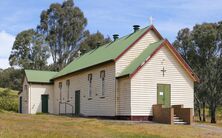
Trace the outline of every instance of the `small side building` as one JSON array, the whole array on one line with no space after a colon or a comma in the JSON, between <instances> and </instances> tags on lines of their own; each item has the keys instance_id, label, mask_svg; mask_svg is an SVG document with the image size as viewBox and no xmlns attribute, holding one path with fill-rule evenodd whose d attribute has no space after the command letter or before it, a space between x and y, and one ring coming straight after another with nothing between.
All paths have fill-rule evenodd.
<instances>
[{"instance_id":1,"label":"small side building","mask_svg":"<svg viewBox=\"0 0 222 138\"><path fill-rule=\"evenodd\" d=\"M28 114L45 113L53 113L53 101L54 97L53 90L53 82L49 80L54 76L55 76L57 72L44 71L26 70L25 71L25 76L23 80L23 89L21 93L19 93L19 112L22 113Z\"/></svg>"}]
</instances>

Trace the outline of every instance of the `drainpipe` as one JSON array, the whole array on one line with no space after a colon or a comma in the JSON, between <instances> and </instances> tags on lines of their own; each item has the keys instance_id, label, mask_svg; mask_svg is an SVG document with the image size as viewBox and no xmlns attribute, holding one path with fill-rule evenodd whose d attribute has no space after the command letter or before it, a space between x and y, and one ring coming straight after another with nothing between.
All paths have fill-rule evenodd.
<instances>
[{"instance_id":1,"label":"drainpipe","mask_svg":"<svg viewBox=\"0 0 222 138\"><path fill-rule=\"evenodd\" d=\"M31 114L31 82L30 84L30 89L28 93L29 95L29 103L28 101L29 109L29 114Z\"/></svg>"},{"instance_id":2,"label":"drainpipe","mask_svg":"<svg viewBox=\"0 0 222 138\"><path fill-rule=\"evenodd\" d=\"M59 116L60 114L60 110L61 98L61 88L58 89L60 89L60 93L59 106Z\"/></svg>"},{"instance_id":3,"label":"drainpipe","mask_svg":"<svg viewBox=\"0 0 222 138\"><path fill-rule=\"evenodd\" d=\"M115 77L115 119L117 115L117 86L118 88L117 83L117 79Z\"/></svg>"}]
</instances>

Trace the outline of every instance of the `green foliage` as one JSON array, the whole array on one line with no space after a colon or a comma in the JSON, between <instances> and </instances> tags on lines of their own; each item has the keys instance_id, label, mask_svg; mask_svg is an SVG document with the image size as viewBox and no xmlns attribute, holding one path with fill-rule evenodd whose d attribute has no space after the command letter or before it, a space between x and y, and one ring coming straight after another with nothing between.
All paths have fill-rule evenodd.
<instances>
[{"instance_id":1,"label":"green foliage","mask_svg":"<svg viewBox=\"0 0 222 138\"><path fill-rule=\"evenodd\" d=\"M108 36L108 38L105 38L101 32L97 31L96 33L92 34L91 35L88 31L86 34L86 35L85 39L81 42L80 46L80 50L82 54L83 54L91 50L97 48L95 47L103 45L112 41L111 40Z\"/></svg>"},{"instance_id":2,"label":"green foliage","mask_svg":"<svg viewBox=\"0 0 222 138\"><path fill-rule=\"evenodd\" d=\"M49 9L42 11L40 24L37 28L40 33L44 35L49 46L53 61L57 69L58 70L62 69L65 65L69 63L74 59L79 48L79 44L82 39L83 39L85 35L85 30L84 32L85 27L87 24L87 20L84 16L83 12L77 7L74 4L73 0L68 0L63 2L63 4L55 3L51 4L49 8Z\"/></svg>"},{"instance_id":3,"label":"green foliage","mask_svg":"<svg viewBox=\"0 0 222 138\"><path fill-rule=\"evenodd\" d=\"M15 69L13 67L0 71L0 87L5 88L9 88L15 90L21 91L22 90L23 72L23 71L19 69Z\"/></svg>"},{"instance_id":4,"label":"green foliage","mask_svg":"<svg viewBox=\"0 0 222 138\"><path fill-rule=\"evenodd\" d=\"M204 107L202 108L205 109L205 103L207 103L210 109L211 113L211 122L214 123L216 122L216 110L218 106L222 104L221 99L222 101L222 91L221 87L222 81L222 37L222 26L221 22L217 23L204 23L200 25L194 25L192 32L187 28L180 30L178 34L177 39L174 43L174 45L183 57L190 65L198 75L200 82L195 85L195 104L199 111L201 108L201 103ZM200 110L199 113L200 115Z\"/></svg>"},{"instance_id":5,"label":"green foliage","mask_svg":"<svg viewBox=\"0 0 222 138\"><path fill-rule=\"evenodd\" d=\"M26 69L45 70L58 71L60 70L74 59L79 56L78 53L79 49L83 53L95 48L98 42L102 44L109 42L111 38L105 38L99 31L94 34L90 34L85 28L87 24L87 20L84 16L83 12L76 6L74 4L73 0L65 0L62 4L56 3L52 3L48 9L42 11L40 18L41 18L40 23L37 27L37 30L31 29L23 31L17 35L10 55L9 60L11 66L16 66ZM50 56L52 56L53 64L47 66L47 61Z\"/></svg>"},{"instance_id":6,"label":"green foliage","mask_svg":"<svg viewBox=\"0 0 222 138\"><path fill-rule=\"evenodd\" d=\"M49 59L49 50L47 45L46 44L43 36L37 33L32 29L28 29L30 30L23 31L16 36L16 39L13 45L12 51L10 57L9 56L9 61L11 66L17 66L21 67L25 69L38 69L40 70L46 68L47 62L48 57Z\"/></svg>"},{"instance_id":7,"label":"green foliage","mask_svg":"<svg viewBox=\"0 0 222 138\"><path fill-rule=\"evenodd\" d=\"M0 89L0 110L4 110L17 112L18 110L18 99L17 92L13 91L9 89Z\"/></svg>"}]
</instances>

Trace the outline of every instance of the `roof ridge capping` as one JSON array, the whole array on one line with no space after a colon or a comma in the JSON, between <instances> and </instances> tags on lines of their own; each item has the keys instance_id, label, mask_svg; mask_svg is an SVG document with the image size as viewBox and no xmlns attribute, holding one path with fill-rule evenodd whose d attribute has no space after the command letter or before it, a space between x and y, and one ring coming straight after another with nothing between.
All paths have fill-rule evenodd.
<instances>
[{"instance_id":1,"label":"roof ridge capping","mask_svg":"<svg viewBox=\"0 0 222 138\"><path fill-rule=\"evenodd\" d=\"M23 70L26 71L31 71L44 72L52 72L56 73L58 71L53 71L41 70L28 69Z\"/></svg>"}]
</instances>

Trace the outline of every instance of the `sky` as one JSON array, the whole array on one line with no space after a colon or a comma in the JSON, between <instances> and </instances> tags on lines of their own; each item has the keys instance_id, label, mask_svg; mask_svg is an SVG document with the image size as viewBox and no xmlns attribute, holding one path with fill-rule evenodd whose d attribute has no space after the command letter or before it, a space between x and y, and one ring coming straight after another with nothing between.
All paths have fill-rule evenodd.
<instances>
[{"instance_id":1,"label":"sky","mask_svg":"<svg viewBox=\"0 0 222 138\"><path fill-rule=\"evenodd\" d=\"M217 22L222 20L222 0L74 0L75 6L78 6L83 12L88 21L87 29L91 32L95 32L98 30L106 36L111 36L116 33L117 33L121 36L131 33L133 29L132 26L137 24L143 27L150 25L149 18L153 16L153 24L163 36L172 42L176 39L177 32L181 29L186 27L191 28L196 24L200 24L204 22ZM6 69L5 68L9 67L8 60L15 37L20 32L27 29L34 28L39 24L41 11L47 9L51 3L55 3L56 2L61 3L65 0L0 0L0 68Z\"/></svg>"}]
</instances>

